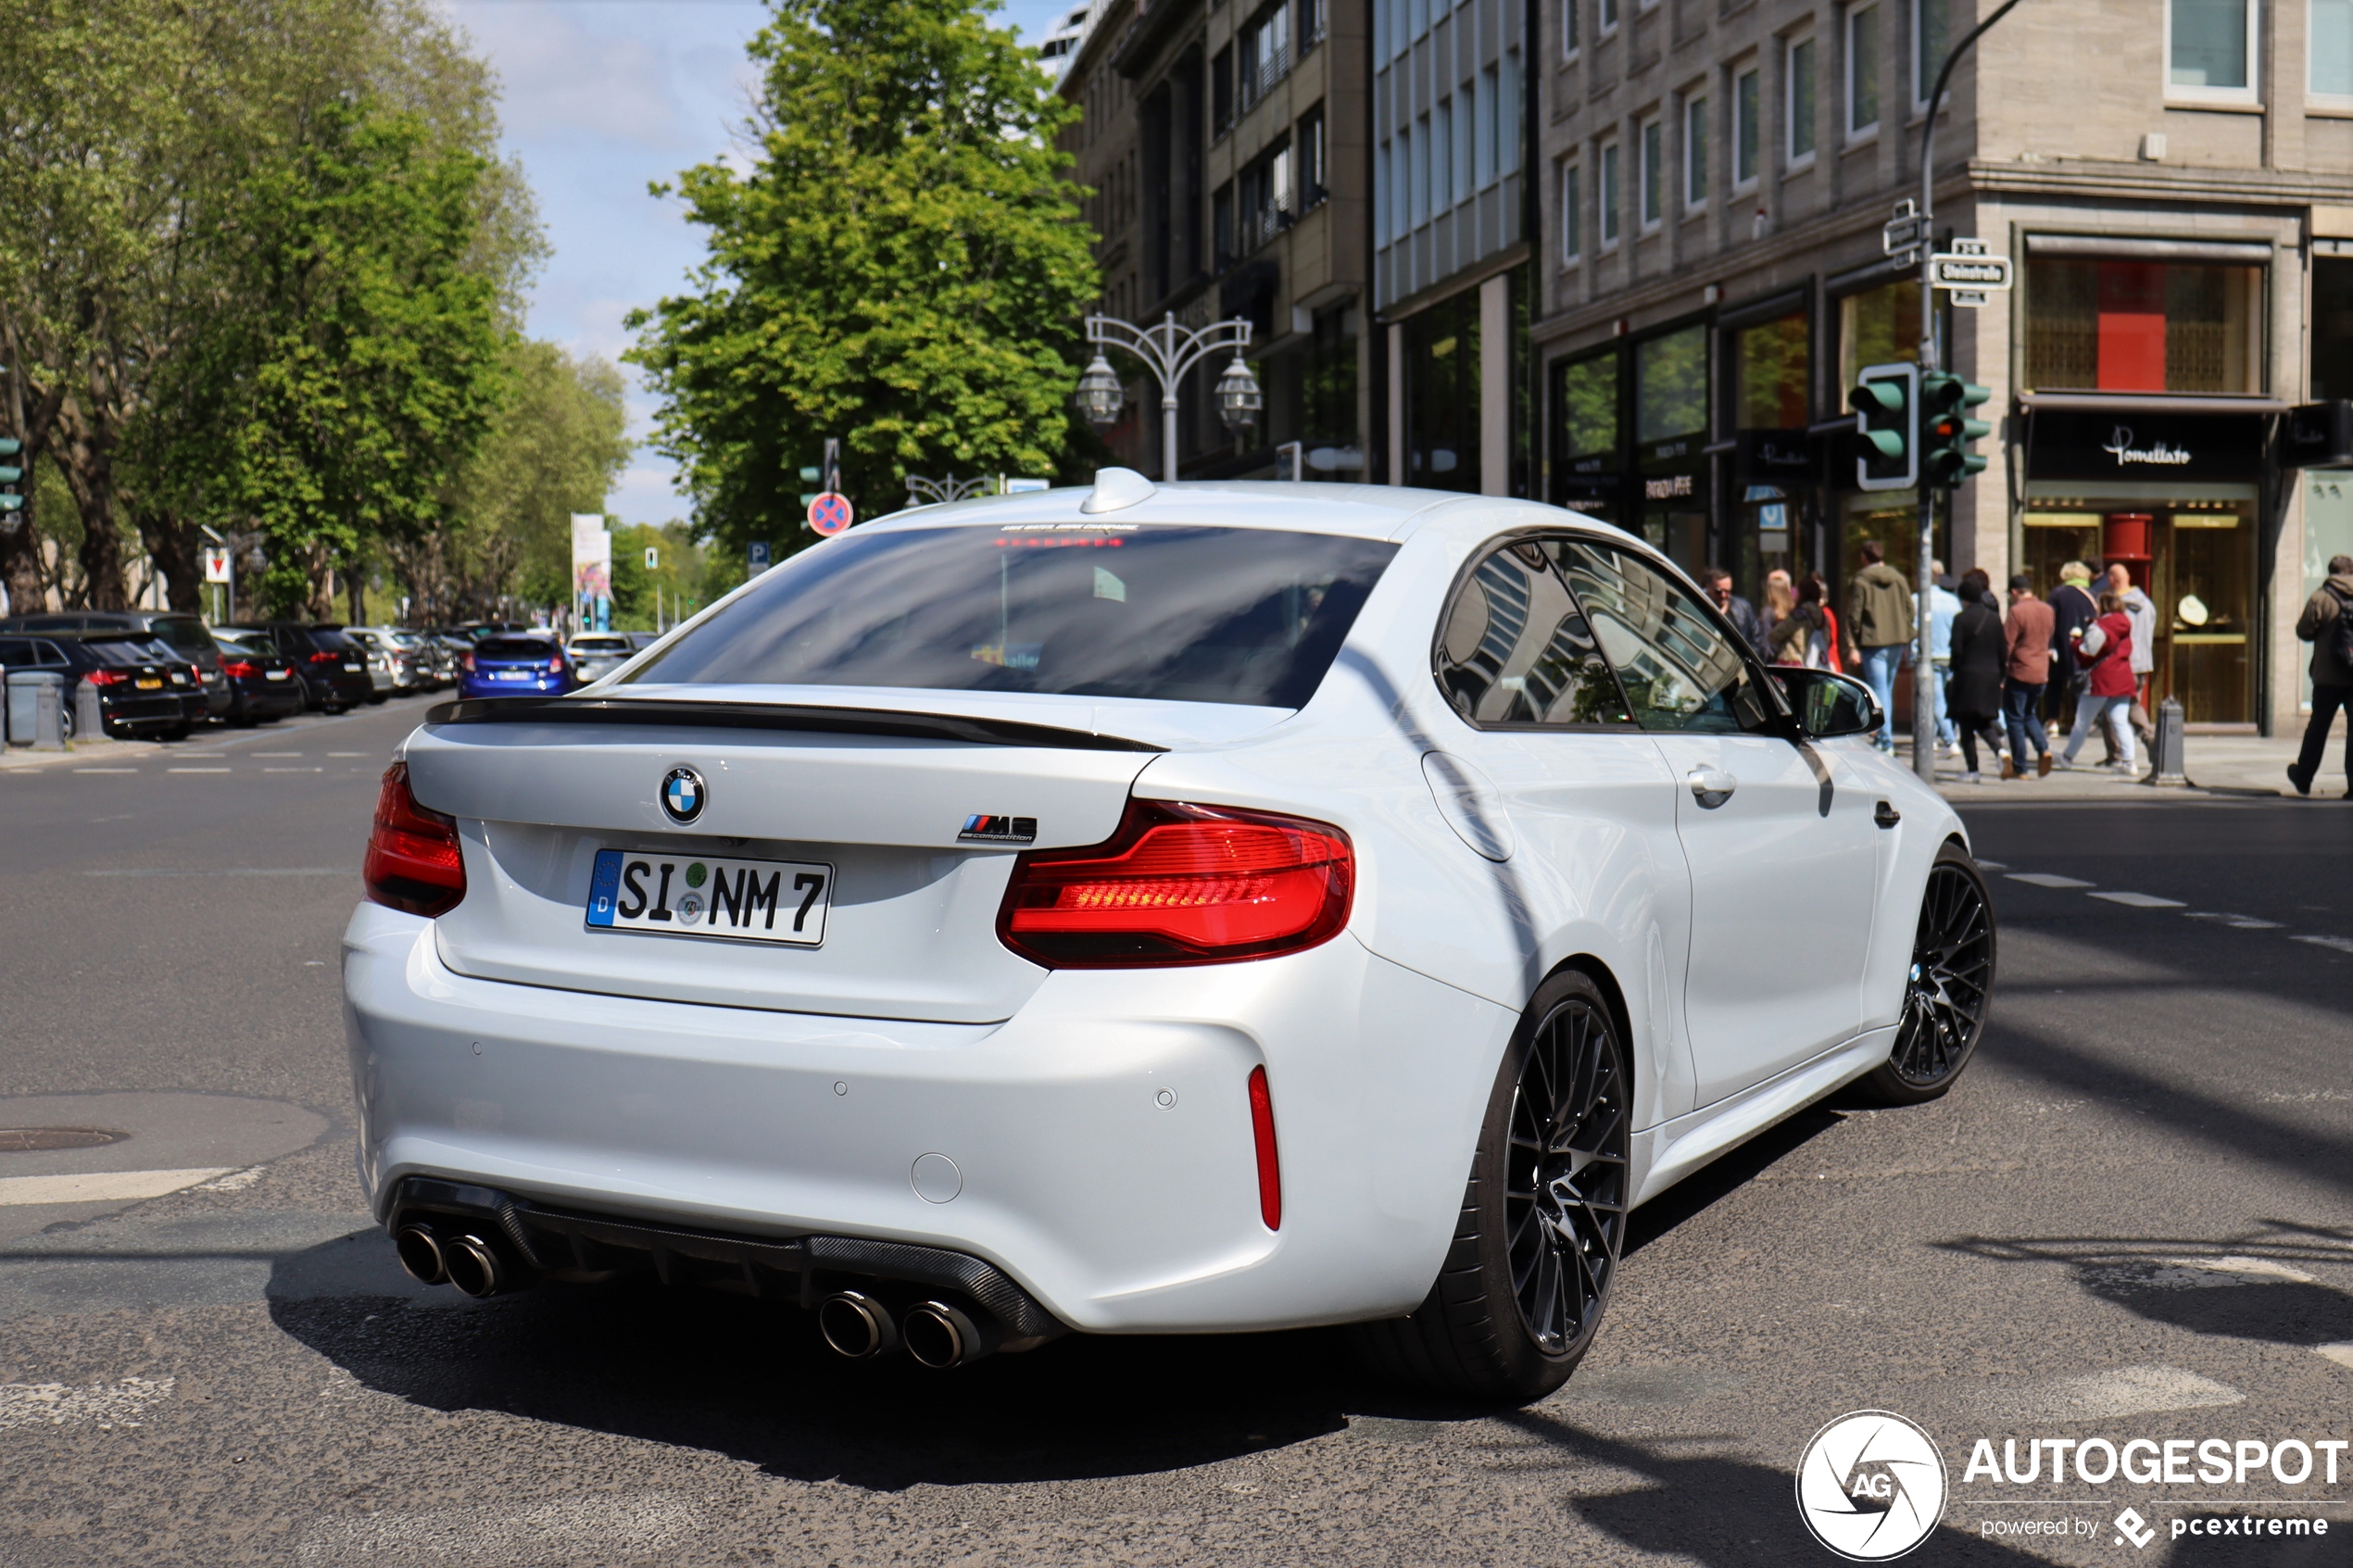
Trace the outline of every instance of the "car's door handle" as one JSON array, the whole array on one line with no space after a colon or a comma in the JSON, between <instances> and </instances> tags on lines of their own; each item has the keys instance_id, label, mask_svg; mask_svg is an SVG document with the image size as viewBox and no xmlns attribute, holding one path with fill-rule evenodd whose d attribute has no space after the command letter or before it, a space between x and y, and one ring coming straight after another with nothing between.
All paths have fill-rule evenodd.
<instances>
[{"instance_id":1,"label":"car's door handle","mask_svg":"<svg viewBox=\"0 0 2353 1568\"><path fill-rule=\"evenodd\" d=\"M1896 826L1901 821L1901 815L1889 801L1883 799L1877 802L1874 813L1874 821L1881 829L1888 829Z\"/></svg>"},{"instance_id":2,"label":"car's door handle","mask_svg":"<svg viewBox=\"0 0 2353 1568\"><path fill-rule=\"evenodd\" d=\"M1687 773L1687 782L1698 804L1705 809L1716 809L1728 801L1736 790L1738 782L1736 776L1728 771L1713 767L1699 767Z\"/></svg>"}]
</instances>

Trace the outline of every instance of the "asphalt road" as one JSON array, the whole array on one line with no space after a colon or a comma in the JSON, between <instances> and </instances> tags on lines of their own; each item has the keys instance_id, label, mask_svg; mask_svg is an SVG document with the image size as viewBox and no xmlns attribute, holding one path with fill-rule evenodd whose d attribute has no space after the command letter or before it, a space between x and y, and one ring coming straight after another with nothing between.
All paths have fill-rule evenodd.
<instances>
[{"instance_id":1,"label":"asphalt road","mask_svg":"<svg viewBox=\"0 0 2353 1568\"><path fill-rule=\"evenodd\" d=\"M1403 1396L1359 1374L1336 1334L1067 1341L948 1374L836 1361L799 1315L730 1298L559 1288L478 1303L409 1285L367 1222L354 1177L335 968L377 774L419 702L142 758L135 772L0 775L0 1126L90 1124L132 1135L97 1149L0 1154L0 1563L1577 1564L1832 1562L1800 1527L1793 1474L1811 1434L1857 1408L1899 1411L1935 1437L1952 1480L1942 1528L1907 1562L2353 1562L2353 1450L2332 1486L2255 1474L2222 1486L1964 1479L1975 1439L2353 1439L2353 806L2334 801L1984 808L1970 818L1982 857L2056 886L1995 876L2005 936L1995 1018L1977 1063L1948 1099L1912 1110L1818 1107L1642 1210L1599 1346L1567 1389L1526 1411L1465 1411ZM2208 1512L2329 1520L2329 1537L2172 1539L2172 1524ZM2135 1548L2110 1523L2128 1505L2158 1532ZM2030 1519L2090 1533L2018 1535Z\"/></svg>"}]
</instances>

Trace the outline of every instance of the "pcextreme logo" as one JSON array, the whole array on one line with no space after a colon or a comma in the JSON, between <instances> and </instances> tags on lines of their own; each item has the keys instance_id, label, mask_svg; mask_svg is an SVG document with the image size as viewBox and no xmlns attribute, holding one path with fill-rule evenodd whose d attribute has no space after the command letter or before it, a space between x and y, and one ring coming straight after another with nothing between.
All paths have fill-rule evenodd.
<instances>
[{"instance_id":1,"label":"pcextreme logo","mask_svg":"<svg viewBox=\"0 0 2353 1568\"><path fill-rule=\"evenodd\" d=\"M1813 1535L1828 1549L1853 1562L1882 1562L1912 1550L1936 1528L1944 1511L1949 1478L1942 1457L1927 1432L1905 1417L1882 1411L1860 1411L1840 1417L1821 1428L1808 1443L1799 1466L1796 1487L1799 1513Z\"/></svg>"}]
</instances>

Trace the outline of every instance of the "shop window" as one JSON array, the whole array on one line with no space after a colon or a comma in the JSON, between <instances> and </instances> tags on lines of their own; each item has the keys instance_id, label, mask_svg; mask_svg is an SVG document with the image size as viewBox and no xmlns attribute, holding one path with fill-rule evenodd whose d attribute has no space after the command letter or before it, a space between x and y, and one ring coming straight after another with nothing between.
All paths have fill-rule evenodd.
<instances>
[{"instance_id":1,"label":"shop window","mask_svg":"<svg viewBox=\"0 0 2353 1568\"><path fill-rule=\"evenodd\" d=\"M2245 394L2260 390L2261 269L2139 261L2053 259L2029 261L2026 308L2026 380L2031 388Z\"/></svg>"},{"instance_id":2,"label":"shop window","mask_svg":"<svg viewBox=\"0 0 2353 1568\"><path fill-rule=\"evenodd\" d=\"M2256 56L2257 7L2253 0L2168 0L2167 95L2189 100L2251 101L2254 96L2250 66Z\"/></svg>"},{"instance_id":3,"label":"shop window","mask_svg":"<svg viewBox=\"0 0 2353 1568\"><path fill-rule=\"evenodd\" d=\"M2308 50L2309 94L2315 98L2329 100L2331 107L2353 105L2353 0L2310 0Z\"/></svg>"},{"instance_id":4,"label":"shop window","mask_svg":"<svg viewBox=\"0 0 2353 1568\"><path fill-rule=\"evenodd\" d=\"M1743 429L1800 429L1808 424L1808 318L1801 312L1737 331L1733 335L1733 369L1736 426Z\"/></svg>"},{"instance_id":5,"label":"shop window","mask_svg":"<svg viewBox=\"0 0 2353 1568\"><path fill-rule=\"evenodd\" d=\"M1646 444L1703 433L1706 425L1706 328L1696 326L1644 341L1636 347L1637 441Z\"/></svg>"},{"instance_id":6,"label":"shop window","mask_svg":"<svg viewBox=\"0 0 2353 1568\"><path fill-rule=\"evenodd\" d=\"M1613 351L1601 356L1559 363L1554 371L1554 445L1556 465L1581 474L1616 471L1619 442L1618 393L1618 356ZM1579 459L1603 459L1600 463Z\"/></svg>"},{"instance_id":7,"label":"shop window","mask_svg":"<svg viewBox=\"0 0 2353 1568\"><path fill-rule=\"evenodd\" d=\"M2309 394L2313 400L2353 397L2353 259L2316 257L2312 265L2312 313L2310 341Z\"/></svg>"},{"instance_id":8,"label":"shop window","mask_svg":"<svg viewBox=\"0 0 2353 1568\"><path fill-rule=\"evenodd\" d=\"M1840 303L1841 388L1854 385L1863 366L1884 363L1917 361L1920 328L1918 283L1907 278L1843 298Z\"/></svg>"},{"instance_id":9,"label":"shop window","mask_svg":"<svg viewBox=\"0 0 2353 1568\"><path fill-rule=\"evenodd\" d=\"M1404 322L1407 465L1407 483L1418 486L1472 493L1480 492L1480 354L1478 291L1471 288L1427 308Z\"/></svg>"},{"instance_id":10,"label":"shop window","mask_svg":"<svg viewBox=\"0 0 2353 1568\"><path fill-rule=\"evenodd\" d=\"M1302 356L1302 395L1305 479L1356 483L1362 479L1365 463L1358 415L1359 312L1353 304L1315 311L1312 319L1310 339Z\"/></svg>"}]
</instances>

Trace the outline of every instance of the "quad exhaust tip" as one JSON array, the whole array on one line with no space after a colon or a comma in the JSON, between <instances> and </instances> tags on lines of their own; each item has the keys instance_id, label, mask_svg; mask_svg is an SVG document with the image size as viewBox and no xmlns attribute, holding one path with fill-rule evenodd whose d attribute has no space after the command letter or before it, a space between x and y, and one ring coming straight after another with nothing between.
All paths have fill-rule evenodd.
<instances>
[{"instance_id":1,"label":"quad exhaust tip","mask_svg":"<svg viewBox=\"0 0 2353 1568\"><path fill-rule=\"evenodd\" d=\"M828 1297L817 1307L819 1332L831 1349L850 1360L865 1360L887 1352L898 1347L901 1335L889 1311L881 1302L861 1291L844 1290Z\"/></svg>"},{"instance_id":2,"label":"quad exhaust tip","mask_svg":"<svg viewBox=\"0 0 2353 1568\"><path fill-rule=\"evenodd\" d=\"M438 1236L427 1226L411 1223L399 1228L394 1237L396 1254L405 1271L422 1285L433 1286L447 1283L449 1277L443 1246Z\"/></svg>"},{"instance_id":3,"label":"quad exhaust tip","mask_svg":"<svg viewBox=\"0 0 2353 1568\"><path fill-rule=\"evenodd\" d=\"M927 1300L909 1309L900 1321L900 1334L909 1354L921 1364L939 1371L967 1365L998 1348L1000 1337L992 1323L985 1327L957 1307L940 1300Z\"/></svg>"},{"instance_id":4,"label":"quad exhaust tip","mask_svg":"<svg viewBox=\"0 0 2353 1568\"><path fill-rule=\"evenodd\" d=\"M511 1273L498 1250L480 1236L468 1233L444 1244L444 1264L449 1283L469 1297L480 1298L496 1295L511 1284Z\"/></svg>"}]
</instances>

